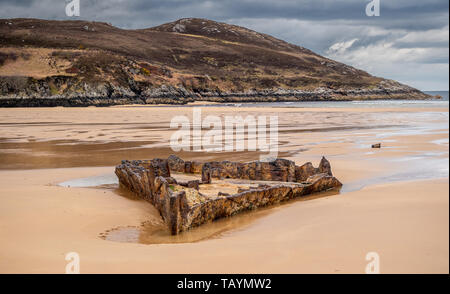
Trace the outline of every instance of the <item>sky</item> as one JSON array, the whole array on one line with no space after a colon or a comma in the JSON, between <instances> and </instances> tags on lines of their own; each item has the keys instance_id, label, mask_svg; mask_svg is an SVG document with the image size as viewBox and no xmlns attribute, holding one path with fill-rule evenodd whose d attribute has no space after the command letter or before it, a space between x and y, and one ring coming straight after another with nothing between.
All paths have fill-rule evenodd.
<instances>
[{"instance_id":1,"label":"sky","mask_svg":"<svg viewBox=\"0 0 450 294\"><path fill-rule=\"evenodd\" d=\"M130 29L150 27L182 18L191 17L205 18L246 27L310 49L319 54L364 70L373 75L396 80L422 90L449 90L449 0L377 0L380 4L379 16L366 16L366 7L372 0L109 0L0 0L0 18L16 18L20 17L50 19L77 19L103 21L118 27ZM80 17L67 17L65 11L66 4L72 1L80 1Z\"/></svg>"}]
</instances>

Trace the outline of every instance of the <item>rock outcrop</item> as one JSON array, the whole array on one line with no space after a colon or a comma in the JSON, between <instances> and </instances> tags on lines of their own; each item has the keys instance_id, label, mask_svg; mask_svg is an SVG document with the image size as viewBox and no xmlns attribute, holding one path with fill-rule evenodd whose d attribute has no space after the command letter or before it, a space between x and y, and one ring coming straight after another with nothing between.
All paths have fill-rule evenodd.
<instances>
[{"instance_id":1,"label":"rock outcrop","mask_svg":"<svg viewBox=\"0 0 450 294\"><path fill-rule=\"evenodd\" d=\"M178 234L191 228L216 219L230 216L243 211L274 204L294 198L332 189L342 186L338 179L332 176L330 163L323 157L318 168L314 168L310 162L299 167L292 161L284 159L278 159L272 162L254 162L244 163L224 161L203 163L199 162L184 161L172 154L168 159L138 160L131 161L125 160L115 168L115 172L121 185L132 191L155 206L167 224L172 234ZM266 182L255 187L240 190L234 194L224 193L219 191L215 197L207 197L199 192L199 185L210 185L212 177L262 181ZM185 182L177 182L171 175L171 170L175 172L192 173L202 174L202 181L196 180Z\"/></svg>"},{"instance_id":2,"label":"rock outcrop","mask_svg":"<svg viewBox=\"0 0 450 294\"><path fill-rule=\"evenodd\" d=\"M55 83L53 80L58 77L51 77L44 80L38 80L31 78L27 78L25 84L8 84L9 77L5 78L0 76L0 107L51 107L60 106L73 107L127 105L135 104L146 105L162 104L181 105L197 101L225 103L272 102L297 102L320 101L336 101L402 99L432 99L432 97L417 90L404 85L392 86L381 84L374 88L333 89L325 88L320 88L309 90L304 90L280 88L238 92L234 91L190 90L175 86L155 88L152 84L142 85L139 89L133 88L128 85L114 85L109 82L94 84L66 76L67 83L73 85L73 92L71 87L67 87L63 93L53 93L52 88ZM75 88L83 90L75 92Z\"/></svg>"}]
</instances>

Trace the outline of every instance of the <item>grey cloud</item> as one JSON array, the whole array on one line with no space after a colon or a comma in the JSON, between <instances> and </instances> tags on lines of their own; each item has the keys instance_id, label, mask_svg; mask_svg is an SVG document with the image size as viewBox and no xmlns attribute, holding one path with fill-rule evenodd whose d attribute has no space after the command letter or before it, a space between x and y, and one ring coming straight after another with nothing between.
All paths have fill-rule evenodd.
<instances>
[{"instance_id":1,"label":"grey cloud","mask_svg":"<svg viewBox=\"0 0 450 294\"><path fill-rule=\"evenodd\" d=\"M377 21L377 25L385 27L412 27L410 26L423 27L441 25L446 22L445 18L448 14L449 3L445 0L429 0L425 1L413 0L399 0L393 1L381 0L381 9L382 13L379 18L368 18L365 14L365 7L369 0L280 0L205 0L131 0L127 1L117 0L108 1L94 0L80 0L84 17L96 15L100 18L107 20L118 26L127 27L126 17L133 17L132 27L139 27L139 24L170 21L184 15L224 20L232 18L276 18L310 20L338 20L361 21L365 24ZM0 5L7 5L19 8L10 16L0 13L1 17L18 17L31 14L36 6L45 7L40 17L44 18L53 17L59 12L59 18L64 18L63 0L1 0ZM124 15L118 17L118 13ZM417 21L419 16L421 21Z\"/></svg>"}]
</instances>

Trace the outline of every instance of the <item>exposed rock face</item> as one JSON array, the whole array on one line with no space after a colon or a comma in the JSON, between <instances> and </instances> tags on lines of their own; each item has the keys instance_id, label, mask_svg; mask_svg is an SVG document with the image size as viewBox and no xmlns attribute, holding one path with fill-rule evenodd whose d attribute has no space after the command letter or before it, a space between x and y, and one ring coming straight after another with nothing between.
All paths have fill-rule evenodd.
<instances>
[{"instance_id":1,"label":"exposed rock face","mask_svg":"<svg viewBox=\"0 0 450 294\"><path fill-rule=\"evenodd\" d=\"M156 159L151 160L151 163L155 171L157 176L161 176L166 178L170 177L170 170L168 162L168 161L169 160L156 158Z\"/></svg>"},{"instance_id":2,"label":"exposed rock face","mask_svg":"<svg viewBox=\"0 0 450 294\"><path fill-rule=\"evenodd\" d=\"M309 177L316 173L316 169L313 166L311 162L307 162L301 166L296 166L295 171L296 182L302 182L306 181Z\"/></svg>"},{"instance_id":3,"label":"exposed rock face","mask_svg":"<svg viewBox=\"0 0 450 294\"><path fill-rule=\"evenodd\" d=\"M197 101L224 103L269 102L297 102L322 101L381 100L389 99L393 100L406 99L432 99L432 97L417 90L404 86L400 89L394 89L382 86L378 89L368 89L362 88L349 90L345 89L325 89L303 90L281 89L265 89L257 91L235 92L216 92L212 91L200 92L188 91L175 87L163 93L157 89L140 90L136 93L126 86L97 85L93 86L86 84L85 88L91 90L80 93L59 94L55 95L34 85L35 81L31 81L27 84L26 93L20 88L4 88L9 90L0 91L0 107L47 107L64 106L68 107L75 106L83 107L92 106L108 106L138 104L145 105L162 104L181 105ZM96 90L103 89L114 89L113 92L105 90ZM0 76L0 87L3 82Z\"/></svg>"},{"instance_id":4,"label":"exposed rock face","mask_svg":"<svg viewBox=\"0 0 450 294\"><path fill-rule=\"evenodd\" d=\"M242 163L225 161L204 163L184 161L177 157L172 155L167 160L163 159L124 161L116 167L115 172L119 179L120 184L153 204L160 212L169 227L172 234L177 234L188 229L219 218L230 216L243 211L277 203L298 197L339 187L343 185L332 175L330 163L323 157L319 168L314 168L310 162L299 167L292 161L284 159L278 159L272 162L257 162ZM216 177L227 177L231 178L268 181L267 183L245 189L240 189L237 194L218 193L217 197L209 198L198 192L199 185L211 183L211 175L212 171L216 171ZM202 182L196 180L185 183L178 182L169 175L171 166L174 170L189 173L202 173Z\"/></svg>"},{"instance_id":5,"label":"exposed rock face","mask_svg":"<svg viewBox=\"0 0 450 294\"><path fill-rule=\"evenodd\" d=\"M202 168L202 183L205 184L210 184L211 182L211 168L209 163L205 163Z\"/></svg>"},{"instance_id":6,"label":"exposed rock face","mask_svg":"<svg viewBox=\"0 0 450 294\"><path fill-rule=\"evenodd\" d=\"M330 175L328 176L332 176L333 175L331 170L331 166L328 160L324 157L323 156L320 162L318 170L320 173L324 173Z\"/></svg>"},{"instance_id":7,"label":"exposed rock face","mask_svg":"<svg viewBox=\"0 0 450 294\"><path fill-rule=\"evenodd\" d=\"M318 168L314 167L311 162L308 162L301 166L296 166L295 169L295 178L297 182L303 182L307 181L310 177L314 175L323 173L329 175L329 176L333 176L331 169L331 166L328 160L324 157L322 157Z\"/></svg>"},{"instance_id":8,"label":"exposed rock face","mask_svg":"<svg viewBox=\"0 0 450 294\"><path fill-rule=\"evenodd\" d=\"M171 169L178 172L193 173L201 173L205 177L206 183L209 183L207 174L214 178L231 178L253 180L292 182L296 180L296 170L295 163L292 161L284 159L277 159L271 162L264 162L256 161L245 163L225 161L219 162L212 162L204 163L197 161L184 161L175 155L171 155L168 160ZM310 176L317 171L313 168L313 173L309 174Z\"/></svg>"},{"instance_id":9,"label":"exposed rock face","mask_svg":"<svg viewBox=\"0 0 450 294\"><path fill-rule=\"evenodd\" d=\"M179 172L184 172L185 170L185 164L184 160L183 160L177 156L173 155L170 155L167 160L168 160L168 162L170 170L171 170Z\"/></svg>"},{"instance_id":10,"label":"exposed rock face","mask_svg":"<svg viewBox=\"0 0 450 294\"><path fill-rule=\"evenodd\" d=\"M190 188L197 190L199 190L200 181L198 180L189 180L191 181L177 183L180 185L185 187Z\"/></svg>"}]
</instances>

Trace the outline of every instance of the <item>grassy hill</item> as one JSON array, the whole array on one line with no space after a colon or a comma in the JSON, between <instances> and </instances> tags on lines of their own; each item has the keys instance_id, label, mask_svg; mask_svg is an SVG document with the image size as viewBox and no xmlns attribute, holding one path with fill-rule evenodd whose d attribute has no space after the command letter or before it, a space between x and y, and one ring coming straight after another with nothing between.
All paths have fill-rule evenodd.
<instances>
[{"instance_id":1,"label":"grassy hill","mask_svg":"<svg viewBox=\"0 0 450 294\"><path fill-rule=\"evenodd\" d=\"M152 28L136 30L124 30L105 23L81 21L53 21L34 19L0 19L0 106L104 105L138 103L184 103L197 100L220 101L275 101L322 100L377 99L425 99L430 97L417 90L394 81L372 76L363 71L323 57L309 50L242 27L201 19L190 18L176 21Z\"/></svg>"}]
</instances>

